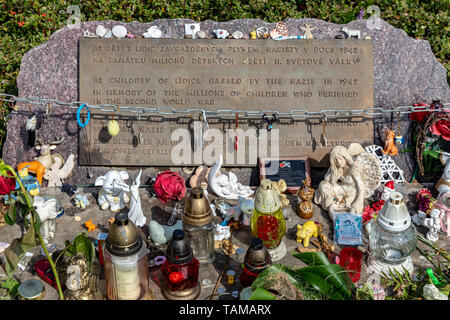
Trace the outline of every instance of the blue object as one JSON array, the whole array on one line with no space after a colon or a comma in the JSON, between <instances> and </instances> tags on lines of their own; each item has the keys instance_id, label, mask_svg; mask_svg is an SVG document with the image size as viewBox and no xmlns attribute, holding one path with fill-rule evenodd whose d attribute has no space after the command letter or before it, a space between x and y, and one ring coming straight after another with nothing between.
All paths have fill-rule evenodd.
<instances>
[{"instance_id":1,"label":"blue object","mask_svg":"<svg viewBox=\"0 0 450 320\"><path fill-rule=\"evenodd\" d=\"M30 175L27 176L23 178L19 178L27 191L31 193L31 191L37 189L38 191L38 195L40 192L40 185L37 179L34 177ZM16 190L20 189L20 186L18 182L16 180Z\"/></svg>"},{"instance_id":2,"label":"blue object","mask_svg":"<svg viewBox=\"0 0 450 320\"><path fill-rule=\"evenodd\" d=\"M87 105L85 103L78 108L76 116L77 120L79 126L83 128L84 127L87 125L90 119L90 111ZM84 108L86 108L87 112L87 118L85 123L82 123L80 118L81 112L81 110Z\"/></svg>"},{"instance_id":3,"label":"blue object","mask_svg":"<svg viewBox=\"0 0 450 320\"><path fill-rule=\"evenodd\" d=\"M362 220L361 216L355 214L347 213L338 213L335 218L334 225L334 240L336 244L343 245L362 245Z\"/></svg>"}]
</instances>

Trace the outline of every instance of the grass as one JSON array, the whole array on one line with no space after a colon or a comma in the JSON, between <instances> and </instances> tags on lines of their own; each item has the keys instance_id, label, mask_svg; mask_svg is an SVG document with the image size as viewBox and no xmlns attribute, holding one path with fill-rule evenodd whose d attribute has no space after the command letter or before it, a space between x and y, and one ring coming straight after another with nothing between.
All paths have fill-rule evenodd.
<instances>
[{"instance_id":1,"label":"grass","mask_svg":"<svg viewBox=\"0 0 450 320\"><path fill-rule=\"evenodd\" d=\"M0 92L17 95L18 90L16 81L19 73L21 60L24 54L33 47L44 43L52 33L65 26L72 12L67 12L70 5L78 5L81 13L81 21L106 20L114 20L126 22L136 21L147 22L157 19L170 18L186 18L198 21L210 20L223 21L236 19L257 18L270 22L275 22L290 18L315 18L339 24L347 23L355 19L362 8L366 9L369 5L377 5L380 9L380 16L395 27L403 29L410 37L428 40L435 56L447 68L447 80L450 76L450 45L448 40L449 24L450 0L400 0L356 1L342 0L308 1L256 0L181 0L177 1L159 0L50 0L2 0L0 6ZM2 116L0 114L0 147L4 139L6 127ZM365 19L371 15L366 13Z\"/></svg>"}]
</instances>

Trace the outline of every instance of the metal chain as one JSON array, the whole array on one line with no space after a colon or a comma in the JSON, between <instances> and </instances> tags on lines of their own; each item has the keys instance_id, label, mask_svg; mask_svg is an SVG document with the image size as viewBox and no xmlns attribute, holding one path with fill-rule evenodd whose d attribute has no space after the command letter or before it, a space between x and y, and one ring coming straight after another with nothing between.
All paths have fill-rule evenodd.
<instances>
[{"instance_id":1,"label":"metal chain","mask_svg":"<svg viewBox=\"0 0 450 320\"><path fill-rule=\"evenodd\" d=\"M0 93L0 97L3 98L3 102L18 103L25 103L39 105L67 107L73 109L77 109L84 104L91 110L97 110L110 113L119 112L136 114L139 118L145 114L175 115L179 114L188 115L196 115L200 114L208 116L215 116L223 118L234 117L238 114L241 116L252 117L256 116L261 117L268 114L273 114L279 117L287 117L299 120L315 119L317 120L324 119L326 120L347 117L372 117L384 115L390 113L394 113L399 115L417 112L435 112L450 111L450 103L443 103L443 107L438 109L429 105L425 106L400 106L393 108L387 109L380 107L376 107L350 110L346 109L326 109L319 111L309 111L305 109L294 109L288 112L282 112L275 110L233 110L229 109L213 110L207 110L199 108L194 108L183 110L178 110L173 107L166 106L155 108L132 106L120 106L108 104L92 105L82 101L63 102L53 99L48 99L32 97L18 97L10 94Z\"/></svg>"}]
</instances>

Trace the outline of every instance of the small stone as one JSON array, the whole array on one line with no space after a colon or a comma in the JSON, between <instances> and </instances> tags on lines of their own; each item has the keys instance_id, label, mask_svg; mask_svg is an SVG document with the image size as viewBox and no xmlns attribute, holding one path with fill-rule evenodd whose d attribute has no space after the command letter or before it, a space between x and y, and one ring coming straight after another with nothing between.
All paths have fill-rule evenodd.
<instances>
[{"instance_id":1,"label":"small stone","mask_svg":"<svg viewBox=\"0 0 450 320\"><path fill-rule=\"evenodd\" d=\"M363 39L369 40L372 38L369 36L365 36L365 38Z\"/></svg>"},{"instance_id":2,"label":"small stone","mask_svg":"<svg viewBox=\"0 0 450 320\"><path fill-rule=\"evenodd\" d=\"M79 216L74 216L74 220L78 222L81 221L81 217Z\"/></svg>"},{"instance_id":3,"label":"small stone","mask_svg":"<svg viewBox=\"0 0 450 320\"><path fill-rule=\"evenodd\" d=\"M232 33L232 37L235 39L241 39L243 37L243 33L240 31L235 31Z\"/></svg>"},{"instance_id":4,"label":"small stone","mask_svg":"<svg viewBox=\"0 0 450 320\"><path fill-rule=\"evenodd\" d=\"M105 38L109 38L113 35L112 34L111 30L109 30L104 37Z\"/></svg>"},{"instance_id":5,"label":"small stone","mask_svg":"<svg viewBox=\"0 0 450 320\"><path fill-rule=\"evenodd\" d=\"M207 36L205 31L199 30L201 31L197 31L195 35L196 35L196 38L203 39L207 38L205 37Z\"/></svg>"},{"instance_id":6,"label":"small stone","mask_svg":"<svg viewBox=\"0 0 450 320\"><path fill-rule=\"evenodd\" d=\"M117 38L122 38L126 37L127 33L127 29L123 26L121 25L117 25L112 28L112 34Z\"/></svg>"},{"instance_id":7,"label":"small stone","mask_svg":"<svg viewBox=\"0 0 450 320\"><path fill-rule=\"evenodd\" d=\"M106 28L102 25L98 25L96 29L96 30L95 34L100 37L105 37L109 30L109 29Z\"/></svg>"},{"instance_id":8,"label":"small stone","mask_svg":"<svg viewBox=\"0 0 450 320\"><path fill-rule=\"evenodd\" d=\"M157 27L159 26L151 26L147 31L147 32L143 34L143 37L146 38L161 38L162 34L162 31Z\"/></svg>"}]
</instances>

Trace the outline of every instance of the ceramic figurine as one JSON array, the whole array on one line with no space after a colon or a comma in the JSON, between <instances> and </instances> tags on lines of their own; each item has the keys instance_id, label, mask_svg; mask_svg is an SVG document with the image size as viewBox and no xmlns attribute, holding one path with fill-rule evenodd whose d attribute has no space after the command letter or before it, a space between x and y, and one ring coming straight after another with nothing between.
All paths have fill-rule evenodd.
<instances>
[{"instance_id":1,"label":"ceramic figurine","mask_svg":"<svg viewBox=\"0 0 450 320\"><path fill-rule=\"evenodd\" d=\"M33 205L36 209L37 214L38 213L41 224L40 232L41 232L44 244L49 244L54 240L56 229L56 219L59 214L61 214L61 208L59 203L56 198L50 197L35 196L33 201Z\"/></svg>"},{"instance_id":2,"label":"ceramic figurine","mask_svg":"<svg viewBox=\"0 0 450 320\"><path fill-rule=\"evenodd\" d=\"M108 208L115 213L123 209L130 200L128 196L125 192L130 192L129 186L125 182L129 177L128 173L125 171L110 170L103 176L98 177L95 182L95 186L101 186L98 197L98 202L102 210L107 210Z\"/></svg>"},{"instance_id":3,"label":"ceramic figurine","mask_svg":"<svg viewBox=\"0 0 450 320\"><path fill-rule=\"evenodd\" d=\"M257 39L257 34L256 30L254 30L250 32L250 39L254 40Z\"/></svg>"},{"instance_id":4,"label":"ceramic figurine","mask_svg":"<svg viewBox=\"0 0 450 320\"><path fill-rule=\"evenodd\" d=\"M37 119L36 115L31 115L31 116L27 118L26 125L25 125L27 132L27 144L28 148L32 148L35 144L36 138L36 133Z\"/></svg>"},{"instance_id":5,"label":"ceramic figurine","mask_svg":"<svg viewBox=\"0 0 450 320\"><path fill-rule=\"evenodd\" d=\"M128 218L138 227L140 227L144 226L146 221L146 217L144 215L142 210L140 197L139 194L140 179L142 171L142 169L141 169L138 174L134 182L130 187L131 193L130 209L128 214Z\"/></svg>"},{"instance_id":6,"label":"ceramic figurine","mask_svg":"<svg viewBox=\"0 0 450 320\"><path fill-rule=\"evenodd\" d=\"M439 196L445 193L450 192L450 153L446 152L441 152L439 156L441 162L444 166L444 170L442 175L437 183L436 182L435 189L439 192Z\"/></svg>"},{"instance_id":7,"label":"ceramic figurine","mask_svg":"<svg viewBox=\"0 0 450 320\"><path fill-rule=\"evenodd\" d=\"M269 34L272 39L277 39L285 37L289 36L288 35L288 29L285 23L281 22L277 22L279 23L276 23L275 29L271 30Z\"/></svg>"},{"instance_id":8,"label":"ceramic figurine","mask_svg":"<svg viewBox=\"0 0 450 320\"><path fill-rule=\"evenodd\" d=\"M171 226L163 225L159 224L157 221L153 220L149 222L149 234L151 239L152 239L156 246L158 246L167 243L172 238L173 232L173 231L178 229L182 229L182 220L178 220L175 224Z\"/></svg>"},{"instance_id":9,"label":"ceramic figurine","mask_svg":"<svg viewBox=\"0 0 450 320\"><path fill-rule=\"evenodd\" d=\"M106 28L102 25L98 25L96 28L96 32L95 33L98 37L102 37L102 38L106 36L110 30Z\"/></svg>"},{"instance_id":10,"label":"ceramic figurine","mask_svg":"<svg viewBox=\"0 0 450 320\"><path fill-rule=\"evenodd\" d=\"M346 34L347 38L352 38L354 37L358 39L361 39L361 35L360 30L353 30L346 28L348 27L344 27L340 30Z\"/></svg>"},{"instance_id":11,"label":"ceramic figurine","mask_svg":"<svg viewBox=\"0 0 450 320\"><path fill-rule=\"evenodd\" d=\"M230 238L231 235L230 226L224 226L220 224L215 224L214 237L214 241L222 241L222 240Z\"/></svg>"},{"instance_id":12,"label":"ceramic figurine","mask_svg":"<svg viewBox=\"0 0 450 320\"><path fill-rule=\"evenodd\" d=\"M157 27L159 26L151 26L143 35L144 38L161 38L162 34L162 31Z\"/></svg>"},{"instance_id":13,"label":"ceramic figurine","mask_svg":"<svg viewBox=\"0 0 450 320\"><path fill-rule=\"evenodd\" d=\"M307 179L303 180L303 186L298 190L297 195L300 199L298 204L297 213L299 217L304 219L308 219L312 218L314 213L312 201L311 203L312 198L313 200L314 194L314 190L310 185L311 182L310 179Z\"/></svg>"},{"instance_id":14,"label":"ceramic figurine","mask_svg":"<svg viewBox=\"0 0 450 320\"><path fill-rule=\"evenodd\" d=\"M290 201L288 200L287 195L282 192L285 192L287 189L287 185L285 181L286 180L281 179L277 181L272 181L272 187L276 190L277 190L280 200L282 204L282 208L289 206Z\"/></svg>"},{"instance_id":15,"label":"ceramic figurine","mask_svg":"<svg viewBox=\"0 0 450 320\"><path fill-rule=\"evenodd\" d=\"M222 200L218 200L214 202L216 203L215 207L221 214L224 220L221 224L222 226L226 226L228 222L232 219L235 221L239 221L241 213L240 207L238 206L232 206L226 203Z\"/></svg>"},{"instance_id":16,"label":"ceramic figurine","mask_svg":"<svg viewBox=\"0 0 450 320\"><path fill-rule=\"evenodd\" d=\"M427 239L432 242L436 242L439 239L438 232L441 228L441 216L442 212L438 209L432 209L430 212L430 217L428 218L425 212L419 210L418 213L412 216L412 221L417 225L421 225L427 227L429 230L426 235Z\"/></svg>"},{"instance_id":17,"label":"ceramic figurine","mask_svg":"<svg viewBox=\"0 0 450 320\"><path fill-rule=\"evenodd\" d=\"M248 226L250 226L250 222L251 218L254 208L254 199L242 198L244 197L238 196L239 205L240 209L243 214L242 221L243 221L243 225Z\"/></svg>"},{"instance_id":18,"label":"ceramic figurine","mask_svg":"<svg viewBox=\"0 0 450 320\"><path fill-rule=\"evenodd\" d=\"M79 194L75 196L74 203L77 208L84 210L90 203L88 199L87 200L87 195L81 195Z\"/></svg>"},{"instance_id":19,"label":"ceramic figurine","mask_svg":"<svg viewBox=\"0 0 450 320\"><path fill-rule=\"evenodd\" d=\"M36 178L28 174L28 166L27 166L17 172L21 181L26 190L33 196L39 195L41 187L41 186ZM20 189L20 185L16 180L16 185L15 189L17 190Z\"/></svg>"},{"instance_id":20,"label":"ceramic figurine","mask_svg":"<svg viewBox=\"0 0 450 320\"><path fill-rule=\"evenodd\" d=\"M97 291L97 287L100 268L95 259L90 271L88 271L86 259L79 255L77 255L69 260L64 267L59 269L66 269L62 275L66 288L64 292L65 300L95 300L95 292Z\"/></svg>"},{"instance_id":21,"label":"ceramic figurine","mask_svg":"<svg viewBox=\"0 0 450 320\"><path fill-rule=\"evenodd\" d=\"M298 229L296 234L297 238L297 242L302 242L304 247L307 248L309 245L309 240L312 236L314 237L318 237L318 229L316 223L313 221L308 221L303 224L303 226L299 225L297 225L297 229Z\"/></svg>"},{"instance_id":22,"label":"ceramic figurine","mask_svg":"<svg viewBox=\"0 0 450 320\"><path fill-rule=\"evenodd\" d=\"M221 198L237 200L239 196L246 198L251 196L254 192L249 186L245 186L237 182L237 178L235 174L230 171L228 175L222 174L217 175L222 165L223 159L221 154L218 161L211 169L208 175L208 182L209 186L214 193Z\"/></svg>"},{"instance_id":23,"label":"ceramic figurine","mask_svg":"<svg viewBox=\"0 0 450 320\"><path fill-rule=\"evenodd\" d=\"M333 220L333 212L351 212L361 214L364 207L364 199L371 196L381 183L381 169L379 161L374 155L366 152L362 146L356 143L351 143L348 149L343 146L337 146L333 148L330 154L330 166L325 175L324 180L320 182L318 189L315 191L314 202L329 212L330 219Z\"/></svg>"},{"instance_id":24,"label":"ceramic figurine","mask_svg":"<svg viewBox=\"0 0 450 320\"><path fill-rule=\"evenodd\" d=\"M213 29L213 32L216 36L218 39L224 39L228 37L230 35L228 31L223 29L215 29L214 31Z\"/></svg>"},{"instance_id":25,"label":"ceramic figurine","mask_svg":"<svg viewBox=\"0 0 450 320\"><path fill-rule=\"evenodd\" d=\"M125 38L127 34L127 30L124 26L120 25L117 25L113 27L111 31L113 36L117 38Z\"/></svg>"},{"instance_id":26,"label":"ceramic figurine","mask_svg":"<svg viewBox=\"0 0 450 320\"><path fill-rule=\"evenodd\" d=\"M75 166L75 154L70 154L67 159L65 163L63 157L54 157L52 165L47 170L44 175L44 179L48 181L47 187L61 187L64 179L68 178L71 174Z\"/></svg>"},{"instance_id":27,"label":"ceramic figurine","mask_svg":"<svg viewBox=\"0 0 450 320\"><path fill-rule=\"evenodd\" d=\"M184 25L185 29L185 38L190 38L195 39L196 37L197 32L200 31L200 23L192 23L190 24L186 24Z\"/></svg>"},{"instance_id":28,"label":"ceramic figurine","mask_svg":"<svg viewBox=\"0 0 450 320\"><path fill-rule=\"evenodd\" d=\"M384 143L384 148L382 151L383 154L388 154L391 156L399 155L398 154L398 149L395 144L394 140L395 136L395 132L392 130L386 130L385 132L386 136L385 145Z\"/></svg>"},{"instance_id":29,"label":"ceramic figurine","mask_svg":"<svg viewBox=\"0 0 450 320\"><path fill-rule=\"evenodd\" d=\"M314 38L311 31L315 30L317 28L312 26L308 24L310 23L305 23L305 27L300 27L301 30L304 31L304 36L308 39L312 39Z\"/></svg>"}]
</instances>

